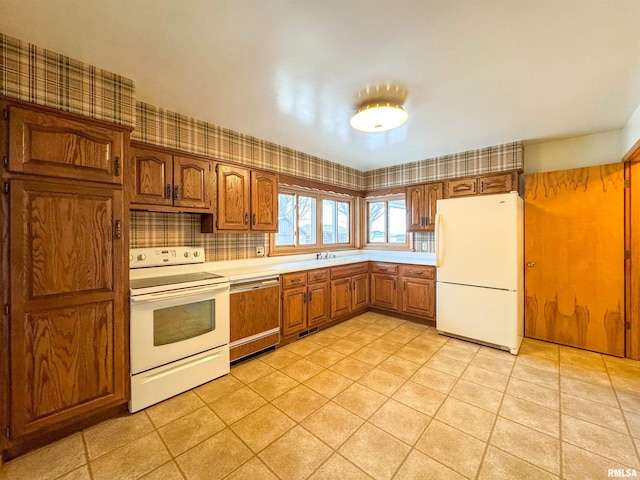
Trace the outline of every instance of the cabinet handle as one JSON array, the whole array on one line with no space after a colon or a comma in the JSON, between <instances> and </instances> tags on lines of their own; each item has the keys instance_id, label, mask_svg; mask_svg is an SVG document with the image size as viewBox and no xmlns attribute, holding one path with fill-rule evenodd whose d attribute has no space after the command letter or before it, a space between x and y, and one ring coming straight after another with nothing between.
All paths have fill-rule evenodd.
<instances>
[{"instance_id":1,"label":"cabinet handle","mask_svg":"<svg viewBox=\"0 0 640 480\"><path fill-rule=\"evenodd\" d=\"M114 238L119 239L120 239L122 235L121 226L121 221L119 220L115 220L114 231Z\"/></svg>"},{"instance_id":2,"label":"cabinet handle","mask_svg":"<svg viewBox=\"0 0 640 480\"><path fill-rule=\"evenodd\" d=\"M481 181L480 184L480 192L483 192L484 190L484 185L485 187L484 181Z\"/></svg>"},{"instance_id":3,"label":"cabinet handle","mask_svg":"<svg viewBox=\"0 0 640 480\"><path fill-rule=\"evenodd\" d=\"M294 279L292 279L291 282L294 283L299 283L300 281L300 279L298 278Z\"/></svg>"},{"instance_id":4,"label":"cabinet handle","mask_svg":"<svg viewBox=\"0 0 640 480\"><path fill-rule=\"evenodd\" d=\"M114 172L115 176L120 176L120 158L119 156L115 156L114 163Z\"/></svg>"},{"instance_id":5,"label":"cabinet handle","mask_svg":"<svg viewBox=\"0 0 640 480\"><path fill-rule=\"evenodd\" d=\"M389 269L385 267L379 267L379 270L382 271L386 271Z\"/></svg>"},{"instance_id":6,"label":"cabinet handle","mask_svg":"<svg viewBox=\"0 0 640 480\"><path fill-rule=\"evenodd\" d=\"M179 196L179 187L180 186L176 185L174 187L174 200L178 200Z\"/></svg>"},{"instance_id":7,"label":"cabinet handle","mask_svg":"<svg viewBox=\"0 0 640 480\"><path fill-rule=\"evenodd\" d=\"M406 290L406 281L404 281L403 284L403 290Z\"/></svg>"},{"instance_id":8,"label":"cabinet handle","mask_svg":"<svg viewBox=\"0 0 640 480\"><path fill-rule=\"evenodd\" d=\"M308 295L308 300L310 304L312 301L312 292L309 292Z\"/></svg>"},{"instance_id":9,"label":"cabinet handle","mask_svg":"<svg viewBox=\"0 0 640 480\"><path fill-rule=\"evenodd\" d=\"M306 305L307 301L307 294L306 291L303 295L303 303L305 303Z\"/></svg>"},{"instance_id":10,"label":"cabinet handle","mask_svg":"<svg viewBox=\"0 0 640 480\"><path fill-rule=\"evenodd\" d=\"M171 197L171 184L166 184L165 191L165 197L168 199L172 198Z\"/></svg>"},{"instance_id":11,"label":"cabinet handle","mask_svg":"<svg viewBox=\"0 0 640 480\"><path fill-rule=\"evenodd\" d=\"M396 287L396 280L394 280L393 283L393 288L395 291Z\"/></svg>"},{"instance_id":12,"label":"cabinet handle","mask_svg":"<svg viewBox=\"0 0 640 480\"><path fill-rule=\"evenodd\" d=\"M249 214L247 213L245 213L244 218L244 223L245 225L248 224Z\"/></svg>"},{"instance_id":13,"label":"cabinet handle","mask_svg":"<svg viewBox=\"0 0 640 480\"><path fill-rule=\"evenodd\" d=\"M255 227L257 219L255 212L252 216L252 223Z\"/></svg>"}]
</instances>

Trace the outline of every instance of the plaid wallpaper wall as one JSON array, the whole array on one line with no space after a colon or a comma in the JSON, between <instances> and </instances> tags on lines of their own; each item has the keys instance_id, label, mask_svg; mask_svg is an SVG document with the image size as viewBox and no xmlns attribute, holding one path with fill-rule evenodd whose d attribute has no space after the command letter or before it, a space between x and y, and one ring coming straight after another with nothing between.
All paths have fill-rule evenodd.
<instances>
[{"instance_id":1,"label":"plaid wallpaper wall","mask_svg":"<svg viewBox=\"0 0 640 480\"><path fill-rule=\"evenodd\" d=\"M205 256L207 262L244 259L256 257L255 252L257 246L264 246L267 251L268 239L268 234L200 234L200 214L130 211L130 248L158 247L171 246L203 246L205 250Z\"/></svg>"},{"instance_id":2,"label":"plaid wallpaper wall","mask_svg":"<svg viewBox=\"0 0 640 480\"><path fill-rule=\"evenodd\" d=\"M97 119L133 127L135 123L134 105L135 81L39 47L0 33L0 94L21 100L78 114Z\"/></svg>"},{"instance_id":3,"label":"plaid wallpaper wall","mask_svg":"<svg viewBox=\"0 0 640 480\"><path fill-rule=\"evenodd\" d=\"M450 178L476 175L523 168L524 161L523 146L519 141L505 144L438 157L364 172L366 190L370 190L414 183L427 182Z\"/></svg>"},{"instance_id":4,"label":"plaid wallpaper wall","mask_svg":"<svg viewBox=\"0 0 640 480\"><path fill-rule=\"evenodd\" d=\"M332 162L254 137L237 132L199 120L144 103L136 102L136 127L132 134L132 139L148 143L235 162L254 168L264 169L328 183L338 186L359 190L364 190L364 177L361 171Z\"/></svg>"},{"instance_id":5,"label":"plaid wallpaper wall","mask_svg":"<svg viewBox=\"0 0 640 480\"><path fill-rule=\"evenodd\" d=\"M151 105L135 101L135 82L129 79L0 33L0 94L37 104L133 127L132 139L243 164L250 168L259 168L297 176L357 190L367 190L519 168L523 168L523 148L520 142L511 143L364 172L288 148ZM131 247L142 247L186 245L203 245L208 261L250 258L255 256L255 247L268 245L268 236L263 234L200 234L200 215L142 212L131 212ZM424 242L433 252L434 242L432 233L415 233L414 238L418 251Z\"/></svg>"}]
</instances>

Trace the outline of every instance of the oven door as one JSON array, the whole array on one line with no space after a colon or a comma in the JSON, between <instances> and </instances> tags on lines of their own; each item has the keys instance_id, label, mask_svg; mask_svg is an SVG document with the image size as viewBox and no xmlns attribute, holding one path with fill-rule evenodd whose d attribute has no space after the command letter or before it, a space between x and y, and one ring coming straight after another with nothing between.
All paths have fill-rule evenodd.
<instances>
[{"instance_id":1,"label":"oven door","mask_svg":"<svg viewBox=\"0 0 640 480\"><path fill-rule=\"evenodd\" d=\"M132 375L229 343L229 283L131 296L131 317L130 358Z\"/></svg>"}]
</instances>

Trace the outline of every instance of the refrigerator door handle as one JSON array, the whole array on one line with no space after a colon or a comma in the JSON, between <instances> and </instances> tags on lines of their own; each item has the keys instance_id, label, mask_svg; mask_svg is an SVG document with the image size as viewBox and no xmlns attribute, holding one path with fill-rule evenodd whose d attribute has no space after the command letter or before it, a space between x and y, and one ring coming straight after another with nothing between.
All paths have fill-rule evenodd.
<instances>
[{"instance_id":1,"label":"refrigerator door handle","mask_svg":"<svg viewBox=\"0 0 640 480\"><path fill-rule=\"evenodd\" d=\"M436 267L441 267L440 254L440 214L436 212L435 219L435 230L434 234L435 238L435 259Z\"/></svg>"}]
</instances>

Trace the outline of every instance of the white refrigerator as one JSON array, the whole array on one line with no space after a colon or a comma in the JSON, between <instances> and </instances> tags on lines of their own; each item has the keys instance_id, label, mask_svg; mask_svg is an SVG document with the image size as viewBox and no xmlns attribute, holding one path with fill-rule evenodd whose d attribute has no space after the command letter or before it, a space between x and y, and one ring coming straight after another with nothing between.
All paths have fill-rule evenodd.
<instances>
[{"instance_id":1,"label":"white refrigerator","mask_svg":"<svg viewBox=\"0 0 640 480\"><path fill-rule=\"evenodd\" d=\"M517 354L523 337L524 327L523 258L523 202L517 192L509 193L438 200L435 231L437 276L436 327L439 333L469 340L495 347Z\"/></svg>"}]
</instances>

